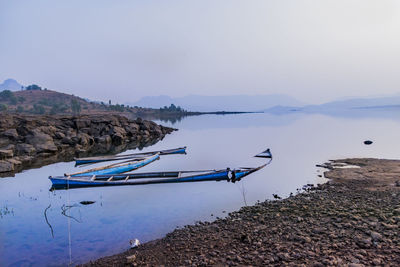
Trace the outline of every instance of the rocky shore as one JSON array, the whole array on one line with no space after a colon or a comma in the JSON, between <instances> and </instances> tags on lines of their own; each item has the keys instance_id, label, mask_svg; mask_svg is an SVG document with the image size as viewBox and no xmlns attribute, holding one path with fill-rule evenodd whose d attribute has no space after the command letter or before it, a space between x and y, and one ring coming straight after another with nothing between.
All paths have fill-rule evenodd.
<instances>
[{"instance_id":1,"label":"rocky shore","mask_svg":"<svg viewBox=\"0 0 400 267\"><path fill-rule=\"evenodd\" d=\"M38 167L55 162L72 160L76 156L86 156L95 154L116 153L128 149L147 146L156 142L163 138L166 134L171 133L174 129L162 126L150 121L139 119L131 120L119 115L109 115L105 114L97 115L69 116L39 116L9 115L3 114L0 119L0 176L7 176L27 168Z\"/></svg>"},{"instance_id":2,"label":"rocky shore","mask_svg":"<svg viewBox=\"0 0 400 267\"><path fill-rule=\"evenodd\" d=\"M326 184L306 187L303 192L283 200L268 201L249 207L245 207L223 219L219 219L211 223L206 222L176 230L162 239L150 242L120 254L103 258L83 266L205 266L213 265L224 266L354 266L400 266L400 161L372 159L347 159L334 161L324 165L328 170L324 175L331 180Z\"/></svg>"}]
</instances>

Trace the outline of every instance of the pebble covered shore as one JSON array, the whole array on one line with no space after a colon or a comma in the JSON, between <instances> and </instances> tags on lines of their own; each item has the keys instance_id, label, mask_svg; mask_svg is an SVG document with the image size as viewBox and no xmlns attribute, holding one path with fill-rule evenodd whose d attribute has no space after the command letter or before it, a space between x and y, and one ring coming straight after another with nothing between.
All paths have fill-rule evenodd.
<instances>
[{"instance_id":1,"label":"pebble covered shore","mask_svg":"<svg viewBox=\"0 0 400 267\"><path fill-rule=\"evenodd\" d=\"M206 222L178 229L160 239L145 244L117 255L103 258L83 265L86 266L285 266L400 266L400 161L394 160L366 159L347 159L333 161L324 165L328 170L324 176L330 179L328 183L314 187L307 187L303 192L283 200L268 201L248 207L244 207L225 218L210 223ZM354 168L342 168L350 165Z\"/></svg>"}]
</instances>

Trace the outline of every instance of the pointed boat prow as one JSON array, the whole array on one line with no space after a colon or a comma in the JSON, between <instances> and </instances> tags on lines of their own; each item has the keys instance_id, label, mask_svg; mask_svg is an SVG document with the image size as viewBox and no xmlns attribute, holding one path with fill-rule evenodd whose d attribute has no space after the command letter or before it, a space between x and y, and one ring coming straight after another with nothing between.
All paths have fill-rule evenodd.
<instances>
[{"instance_id":1,"label":"pointed boat prow","mask_svg":"<svg viewBox=\"0 0 400 267\"><path fill-rule=\"evenodd\" d=\"M255 157L263 158L267 158L272 159L272 152L271 154L269 147L268 149L254 156Z\"/></svg>"}]
</instances>

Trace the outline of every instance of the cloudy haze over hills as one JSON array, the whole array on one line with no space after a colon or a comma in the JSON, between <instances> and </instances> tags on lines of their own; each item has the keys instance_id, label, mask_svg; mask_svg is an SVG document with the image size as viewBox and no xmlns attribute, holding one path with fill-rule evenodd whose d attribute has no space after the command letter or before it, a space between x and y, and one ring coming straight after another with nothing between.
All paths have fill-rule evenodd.
<instances>
[{"instance_id":1,"label":"cloudy haze over hills","mask_svg":"<svg viewBox=\"0 0 400 267\"><path fill-rule=\"evenodd\" d=\"M143 106L144 107L158 108L172 104L178 105L187 110L194 111L208 112L221 111L259 111L269 107L272 107L276 105L302 105L303 103L295 99L295 98L284 95L234 95L214 96L194 95L190 95L183 97L179 97L175 98L163 95L165 96L151 96L145 97L138 101L133 103L128 103L131 105Z\"/></svg>"},{"instance_id":2,"label":"cloudy haze over hills","mask_svg":"<svg viewBox=\"0 0 400 267\"><path fill-rule=\"evenodd\" d=\"M80 1L62 1L41 0L37 1L0 1L0 59L0 81L12 77L24 84L35 84L88 98L95 97L102 101L125 102L135 102L147 95L169 95L173 97L182 97L188 95L259 95L284 94L311 104L319 104L349 95L368 96L379 92L386 95L398 92L400 87L400 33L400 1L352 0L322 1L303 0L293 1L216 1L212 0L194 1L100 1L96 0Z\"/></svg>"},{"instance_id":3,"label":"cloudy haze over hills","mask_svg":"<svg viewBox=\"0 0 400 267\"><path fill-rule=\"evenodd\" d=\"M344 100L332 101L319 105L289 106L279 105L265 109L264 112L275 114L284 114L296 112L307 113L315 113L332 115L351 116L359 116L357 117L367 116L378 113L389 113L399 118L400 113L400 95L397 96L368 98L353 98Z\"/></svg>"},{"instance_id":4,"label":"cloudy haze over hills","mask_svg":"<svg viewBox=\"0 0 400 267\"><path fill-rule=\"evenodd\" d=\"M189 95L182 97L171 97L166 95L154 96L146 96L135 102L121 102L120 104L143 107L154 108L159 108L173 104L181 107L189 111L209 112L224 111L243 111L258 112L262 111L270 113L281 114L294 112L313 113L320 113L355 112L365 112L368 108L370 113L372 109L400 109L400 94L388 96L370 97L369 98L357 97L336 100L317 105L312 105L300 101L293 97L281 94L273 94L269 95L224 95L216 96L194 95ZM25 88L20 83L13 79L6 79L0 86L0 91L4 90L17 91ZM93 96L94 97L86 99L89 101L98 101L97 97ZM62 91L56 90L62 93Z\"/></svg>"},{"instance_id":5,"label":"cloudy haze over hills","mask_svg":"<svg viewBox=\"0 0 400 267\"><path fill-rule=\"evenodd\" d=\"M242 95L210 96L192 95L175 98L163 95L164 96L151 96L145 97L138 101L133 103L125 103L134 106L134 105L145 107L158 108L172 104L178 105L187 110L192 111L210 112L221 111L262 111L279 114L291 112L324 113L343 111L358 110L362 112L363 109L377 109L398 108L400 111L400 95L395 95L383 97L357 98L357 97L344 100L331 101L318 105L311 105L297 100L291 97L283 95L256 95L258 96Z\"/></svg>"}]
</instances>

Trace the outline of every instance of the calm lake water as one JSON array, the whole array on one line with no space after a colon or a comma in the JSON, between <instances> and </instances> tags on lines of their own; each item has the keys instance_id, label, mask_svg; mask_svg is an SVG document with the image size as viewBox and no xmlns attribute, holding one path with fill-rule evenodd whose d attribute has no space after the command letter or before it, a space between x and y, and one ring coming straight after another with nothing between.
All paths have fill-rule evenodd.
<instances>
[{"instance_id":1,"label":"calm lake water","mask_svg":"<svg viewBox=\"0 0 400 267\"><path fill-rule=\"evenodd\" d=\"M129 240L136 238L143 242L159 238L178 227L201 220L213 220L241 207L272 198L272 194L287 195L308 183L320 183L324 180L317 175L323 172L314 166L335 158L357 157L400 158L400 153L397 148L400 126L400 111L391 111L391 116L364 117L350 118L303 114L275 115L266 114L206 115L186 118L172 125L161 123L180 129L152 147L147 147L143 151L173 148L186 145L188 155L168 155L140 170L145 171L214 169L257 166L263 164L265 160L251 157L267 148L271 148L274 158L270 165L235 184L224 182L212 182L78 189L49 192L50 185L48 175L59 175L76 170L73 162L54 164L20 173L11 178L0 178L0 266L61 266L80 263L129 249ZM91 205L81 206L80 202L85 200L96 201ZM362 143L367 139L374 140L373 145L367 146ZM52 230L47 223L44 215L47 207L47 218ZM66 205L72 207L63 214Z\"/></svg>"}]
</instances>

